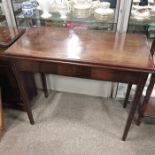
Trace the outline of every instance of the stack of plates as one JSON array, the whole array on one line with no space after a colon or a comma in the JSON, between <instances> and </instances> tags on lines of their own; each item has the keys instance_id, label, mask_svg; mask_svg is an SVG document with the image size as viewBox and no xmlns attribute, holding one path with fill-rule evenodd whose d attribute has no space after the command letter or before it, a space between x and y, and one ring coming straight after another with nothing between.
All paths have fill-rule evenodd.
<instances>
[{"instance_id":1,"label":"stack of plates","mask_svg":"<svg viewBox=\"0 0 155 155\"><path fill-rule=\"evenodd\" d=\"M91 14L91 5L87 4L75 4L73 7L73 16L75 16L77 18L86 18L90 16Z\"/></svg>"},{"instance_id":2,"label":"stack of plates","mask_svg":"<svg viewBox=\"0 0 155 155\"><path fill-rule=\"evenodd\" d=\"M111 19L113 17L114 11L114 10L109 8L107 9L99 8L95 10L94 13L94 17L100 20L109 19Z\"/></svg>"},{"instance_id":3,"label":"stack of plates","mask_svg":"<svg viewBox=\"0 0 155 155\"><path fill-rule=\"evenodd\" d=\"M150 18L150 13L147 9L144 13L143 11L142 13L135 10L132 10L131 13L131 18L135 19L136 20L144 21L145 20L149 20Z\"/></svg>"}]
</instances>

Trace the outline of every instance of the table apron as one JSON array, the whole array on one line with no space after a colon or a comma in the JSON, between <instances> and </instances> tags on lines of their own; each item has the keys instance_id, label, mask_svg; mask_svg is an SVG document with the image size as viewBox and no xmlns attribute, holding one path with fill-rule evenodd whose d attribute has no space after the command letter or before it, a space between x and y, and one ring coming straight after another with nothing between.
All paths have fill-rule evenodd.
<instances>
[{"instance_id":1,"label":"table apron","mask_svg":"<svg viewBox=\"0 0 155 155\"><path fill-rule=\"evenodd\" d=\"M82 64L78 65L64 63L54 62L47 62L31 60L16 60L11 62L15 63L15 64L19 71L34 72L39 72L43 73L60 75L74 77L89 79L100 80L110 81L117 82L130 83L134 84L138 84L140 77L141 79L142 73L140 72L131 71L127 71L116 69L110 69L103 66L103 68L99 67L86 66L82 66ZM143 74L147 74L149 73L145 73Z\"/></svg>"}]
</instances>

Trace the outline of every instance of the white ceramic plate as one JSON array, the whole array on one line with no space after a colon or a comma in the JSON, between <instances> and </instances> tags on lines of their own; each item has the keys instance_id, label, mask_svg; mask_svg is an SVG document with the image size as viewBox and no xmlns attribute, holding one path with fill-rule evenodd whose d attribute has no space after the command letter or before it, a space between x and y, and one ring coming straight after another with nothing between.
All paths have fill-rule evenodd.
<instances>
[{"instance_id":1,"label":"white ceramic plate","mask_svg":"<svg viewBox=\"0 0 155 155\"><path fill-rule=\"evenodd\" d=\"M143 10L147 9L146 10L150 8L149 6L145 6L133 5L132 8L136 10L140 10L145 9Z\"/></svg>"},{"instance_id":2,"label":"white ceramic plate","mask_svg":"<svg viewBox=\"0 0 155 155\"><path fill-rule=\"evenodd\" d=\"M107 15L115 13L114 12L114 10L109 8L107 9L106 9L99 8L95 10L94 13L96 13L100 15Z\"/></svg>"},{"instance_id":3,"label":"white ceramic plate","mask_svg":"<svg viewBox=\"0 0 155 155\"><path fill-rule=\"evenodd\" d=\"M81 10L80 9L82 10L85 9L90 9L91 7L91 5L89 4L82 4L84 5L80 4L75 4L73 7L73 8Z\"/></svg>"}]
</instances>

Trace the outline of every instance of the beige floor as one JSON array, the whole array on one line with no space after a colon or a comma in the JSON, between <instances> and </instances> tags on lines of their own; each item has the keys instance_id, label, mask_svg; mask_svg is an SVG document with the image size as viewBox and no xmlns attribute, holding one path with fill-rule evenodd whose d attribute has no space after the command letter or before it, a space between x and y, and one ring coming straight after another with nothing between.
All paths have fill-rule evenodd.
<instances>
[{"instance_id":1,"label":"beige floor","mask_svg":"<svg viewBox=\"0 0 155 155\"><path fill-rule=\"evenodd\" d=\"M120 102L110 99L106 99L82 95L66 93L60 93L52 93L46 100L43 95L44 94L39 95L33 102L34 106L33 107L34 117L37 123L33 126L29 124L26 113L13 110L5 110L5 124L6 132L0 143L0 155L139 155L155 155L155 125L145 124L144 123L139 127L133 124L131 128L126 142L121 141L121 138L124 128L128 112L123 108Z\"/></svg>"}]
</instances>

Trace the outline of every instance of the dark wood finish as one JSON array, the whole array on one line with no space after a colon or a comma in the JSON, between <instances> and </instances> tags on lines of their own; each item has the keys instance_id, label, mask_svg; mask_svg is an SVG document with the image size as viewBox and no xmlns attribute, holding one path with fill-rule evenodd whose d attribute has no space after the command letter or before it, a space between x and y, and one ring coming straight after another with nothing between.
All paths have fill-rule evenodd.
<instances>
[{"instance_id":1,"label":"dark wood finish","mask_svg":"<svg viewBox=\"0 0 155 155\"><path fill-rule=\"evenodd\" d=\"M137 86L136 92L134 98L129 114L128 118L124 132L122 139L123 140L125 140L127 136L130 126L130 124L131 124L134 117L134 115L136 111L138 104L140 101L140 100L143 90L144 87L148 76L147 74L141 74L141 76L145 77L140 79L139 78L139 82Z\"/></svg>"},{"instance_id":2,"label":"dark wood finish","mask_svg":"<svg viewBox=\"0 0 155 155\"><path fill-rule=\"evenodd\" d=\"M5 28L7 27L0 27L0 46L1 50L0 51L4 50L16 41L25 31L26 30L20 29L19 29L11 27ZM47 96L48 98L48 93L46 79L46 77L43 73L39 76L41 76L41 79L44 92L46 98Z\"/></svg>"},{"instance_id":3,"label":"dark wood finish","mask_svg":"<svg viewBox=\"0 0 155 155\"><path fill-rule=\"evenodd\" d=\"M123 34L111 32L103 33L93 30L68 30L61 28L51 28L45 27L40 28L33 28L27 31L11 48L6 51L7 55L12 55L20 57L27 57L44 59L53 61L54 60L69 63L80 63L90 65L95 65L103 67L103 65L107 67L115 68L119 68L125 70L131 70L138 71L138 70L146 72L152 70L152 63L150 62L151 58L148 47L146 45L146 38L144 35L132 34Z\"/></svg>"},{"instance_id":4,"label":"dark wood finish","mask_svg":"<svg viewBox=\"0 0 155 155\"><path fill-rule=\"evenodd\" d=\"M148 102L146 109L144 110L145 114L144 112L144 117L151 117L155 118L155 97L151 97Z\"/></svg>"},{"instance_id":5,"label":"dark wood finish","mask_svg":"<svg viewBox=\"0 0 155 155\"><path fill-rule=\"evenodd\" d=\"M47 84L46 77L44 73L41 73L41 79L43 87L43 89L45 97L48 97L49 96L48 91Z\"/></svg>"},{"instance_id":6,"label":"dark wood finish","mask_svg":"<svg viewBox=\"0 0 155 155\"><path fill-rule=\"evenodd\" d=\"M151 50L150 50L152 57L154 55L155 51L155 38L154 38L151 46Z\"/></svg>"},{"instance_id":7,"label":"dark wood finish","mask_svg":"<svg viewBox=\"0 0 155 155\"><path fill-rule=\"evenodd\" d=\"M155 79L155 73L154 73L151 75L150 82L147 89L146 94L142 103L141 105L139 102L138 114L138 118L136 120L136 124L139 125L140 125L143 120L145 116L145 112L147 117L149 116L152 117L151 115L152 111L150 110L146 110L151 108L150 107L153 109L152 110L154 109L152 105L149 106L148 103L149 105L150 97L151 95L154 87ZM125 99L124 106L125 107L126 107L129 96L129 94L131 90L131 85L133 84L129 84L128 87ZM155 39L154 37L151 47L150 52L152 56L153 57L155 50ZM149 115L149 111L151 111L150 113Z\"/></svg>"},{"instance_id":8,"label":"dark wood finish","mask_svg":"<svg viewBox=\"0 0 155 155\"><path fill-rule=\"evenodd\" d=\"M154 68L151 55L146 44L146 37L142 35L134 34L106 33L102 33L97 31L91 30L69 30L61 28L55 28L42 27L38 28L34 28L30 29L14 44L5 52L3 56L9 60L14 64L15 75L19 85L21 95L26 106L30 121L34 122L31 117L32 113L28 101L25 89L22 78L20 75L22 71L31 72L51 73L53 74L69 76L92 79L112 81L137 84L137 90L135 96L128 118L125 129L123 135L122 140L126 139L132 121L146 80L149 73L153 72Z\"/></svg>"},{"instance_id":9,"label":"dark wood finish","mask_svg":"<svg viewBox=\"0 0 155 155\"><path fill-rule=\"evenodd\" d=\"M44 62L44 60L41 60L32 58L32 61L31 58L26 59L21 57L20 58L15 56L16 57L10 59L14 60L14 62L20 71L27 72L31 72L52 73L52 74L68 76L75 77L90 79L101 80L106 80L115 82L119 82L121 78L121 80L122 82L127 83L129 80L135 84L139 83L137 77L139 77L139 72L132 71L118 70L110 68L108 69L100 66L94 65L89 64L89 65L77 63L75 62L76 63L71 62L70 64L65 62L53 61L48 61ZM123 74L124 76L121 75ZM130 76L133 75L135 76ZM106 71L106 75L105 73Z\"/></svg>"},{"instance_id":10,"label":"dark wood finish","mask_svg":"<svg viewBox=\"0 0 155 155\"><path fill-rule=\"evenodd\" d=\"M31 108L27 93L26 94L24 82L22 77L21 72L18 71L14 64L12 64L12 69L16 78L19 89L20 89L21 97L24 103L23 105L27 113L31 124L33 125L34 123L34 121Z\"/></svg>"},{"instance_id":11,"label":"dark wood finish","mask_svg":"<svg viewBox=\"0 0 155 155\"><path fill-rule=\"evenodd\" d=\"M19 109L23 109L22 101L20 97L20 93L18 87L17 82L12 70L12 66L10 62L5 60L0 57L0 85L2 89L3 104L5 107ZM37 92L35 83L33 74L27 73L22 73L22 75L24 79L24 83L26 83L26 89L28 96L30 100L35 96L37 95Z\"/></svg>"},{"instance_id":12,"label":"dark wood finish","mask_svg":"<svg viewBox=\"0 0 155 155\"><path fill-rule=\"evenodd\" d=\"M132 86L132 84L128 84L127 89L126 96L125 94L125 99L123 104L123 108L126 108L128 101L130 93Z\"/></svg>"},{"instance_id":13,"label":"dark wood finish","mask_svg":"<svg viewBox=\"0 0 155 155\"><path fill-rule=\"evenodd\" d=\"M2 136L3 130L3 116L2 103L1 90L0 88L0 138Z\"/></svg>"}]
</instances>

